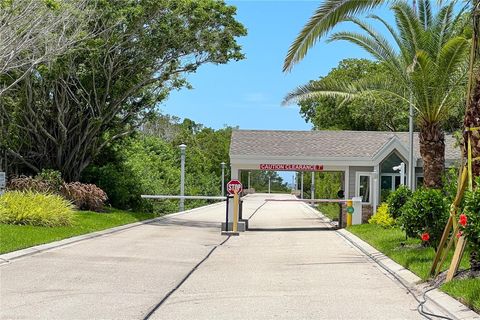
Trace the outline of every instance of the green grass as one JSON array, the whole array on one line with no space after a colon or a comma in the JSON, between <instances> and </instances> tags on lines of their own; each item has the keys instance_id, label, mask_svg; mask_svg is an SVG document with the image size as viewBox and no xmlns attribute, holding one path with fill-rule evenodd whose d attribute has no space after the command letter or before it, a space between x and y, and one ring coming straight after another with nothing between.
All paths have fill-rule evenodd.
<instances>
[{"instance_id":1,"label":"green grass","mask_svg":"<svg viewBox=\"0 0 480 320\"><path fill-rule=\"evenodd\" d=\"M406 240L404 232L397 228L389 229L385 229L377 225L365 224L350 227L348 230L362 239L401 265L407 268L416 274L424 280L429 279L429 274L435 254L432 248L422 248L420 239L410 239ZM478 311L480 310L480 279L467 279L465 280L456 280L442 286L441 289ZM469 269L469 253L467 250L461 262L460 269ZM452 251L446 261L451 261ZM444 270L448 269L448 263L445 263Z\"/></svg>"},{"instance_id":2,"label":"green grass","mask_svg":"<svg viewBox=\"0 0 480 320\"><path fill-rule=\"evenodd\" d=\"M450 282L443 285L441 289L450 295L455 297L468 306L477 311L480 311L480 279L466 279L464 280L454 280Z\"/></svg>"},{"instance_id":3,"label":"green grass","mask_svg":"<svg viewBox=\"0 0 480 320\"><path fill-rule=\"evenodd\" d=\"M327 217L333 221L338 221L339 215L339 207L337 203L320 203L318 206L318 210L322 213Z\"/></svg>"},{"instance_id":4,"label":"green grass","mask_svg":"<svg viewBox=\"0 0 480 320\"><path fill-rule=\"evenodd\" d=\"M48 227L21 225L14 225L0 224L0 253L5 253L33 246L63 239L126 224L153 218L156 216L151 213L139 213L112 209L104 213L98 213L86 211L79 211L75 212L72 226L66 227Z\"/></svg>"}]
</instances>

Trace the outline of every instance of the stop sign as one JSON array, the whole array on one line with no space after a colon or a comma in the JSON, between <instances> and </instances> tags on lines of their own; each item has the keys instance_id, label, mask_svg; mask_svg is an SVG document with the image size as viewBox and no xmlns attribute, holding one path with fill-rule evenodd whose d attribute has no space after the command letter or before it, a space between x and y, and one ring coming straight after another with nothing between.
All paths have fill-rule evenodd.
<instances>
[{"instance_id":1,"label":"stop sign","mask_svg":"<svg viewBox=\"0 0 480 320\"><path fill-rule=\"evenodd\" d=\"M239 180L232 180L227 183L227 191L229 194L233 194L242 192L243 190L243 186Z\"/></svg>"}]
</instances>

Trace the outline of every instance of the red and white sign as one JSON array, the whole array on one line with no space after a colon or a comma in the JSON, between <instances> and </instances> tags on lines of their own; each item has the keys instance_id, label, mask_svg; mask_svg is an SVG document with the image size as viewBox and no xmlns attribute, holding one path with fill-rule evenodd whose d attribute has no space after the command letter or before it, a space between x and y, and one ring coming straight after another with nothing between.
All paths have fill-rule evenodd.
<instances>
[{"instance_id":1,"label":"red and white sign","mask_svg":"<svg viewBox=\"0 0 480 320\"><path fill-rule=\"evenodd\" d=\"M230 194L241 193L243 190L243 186L239 180L232 180L227 183L227 192Z\"/></svg>"},{"instance_id":2,"label":"red and white sign","mask_svg":"<svg viewBox=\"0 0 480 320\"><path fill-rule=\"evenodd\" d=\"M277 171L323 171L323 165L308 165L288 164L260 164L260 170Z\"/></svg>"}]
</instances>

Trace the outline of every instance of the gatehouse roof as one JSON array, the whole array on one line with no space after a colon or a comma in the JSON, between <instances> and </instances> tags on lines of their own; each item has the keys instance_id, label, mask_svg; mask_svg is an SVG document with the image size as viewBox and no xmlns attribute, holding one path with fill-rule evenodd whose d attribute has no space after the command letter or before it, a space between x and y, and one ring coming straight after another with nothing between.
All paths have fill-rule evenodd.
<instances>
[{"instance_id":1,"label":"gatehouse roof","mask_svg":"<svg viewBox=\"0 0 480 320\"><path fill-rule=\"evenodd\" d=\"M230 152L230 157L247 157L251 156L262 157L297 157L327 159L350 158L373 159L390 145L396 144L397 149L408 150L408 132L357 131L332 131L328 130L310 131L257 130L233 130L231 141ZM456 145L456 139L448 133L445 137L446 153L445 151L446 160L453 161L460 158L460 150ZM419 148L418 133L414 133L414 155L417 160L421 158Z\"/></svg>"}]
</instances>

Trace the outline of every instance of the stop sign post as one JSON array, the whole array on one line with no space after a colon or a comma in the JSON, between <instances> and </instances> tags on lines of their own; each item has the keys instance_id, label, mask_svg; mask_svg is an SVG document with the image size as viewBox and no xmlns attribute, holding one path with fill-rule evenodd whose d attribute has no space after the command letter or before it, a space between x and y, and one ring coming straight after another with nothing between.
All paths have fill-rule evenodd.
<instances>
[{"instance_id":1,"label":"stop sign post","mask_svg":"<svg viewBox=\"0 0 480 320\"><path fill-rule=\"evenodd\" d=\"M229 181L227 184L227 192L230 194L238 194L242 192L243 191L243 187L242 183L238 180L234 180L236 179Z\"/></svg>"}]
</instances>

